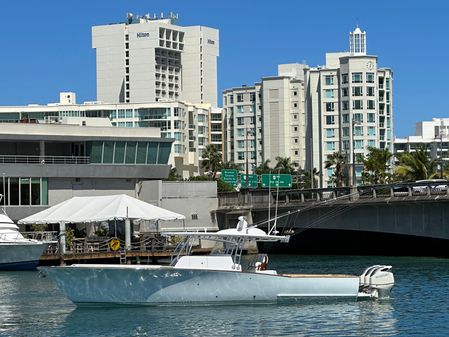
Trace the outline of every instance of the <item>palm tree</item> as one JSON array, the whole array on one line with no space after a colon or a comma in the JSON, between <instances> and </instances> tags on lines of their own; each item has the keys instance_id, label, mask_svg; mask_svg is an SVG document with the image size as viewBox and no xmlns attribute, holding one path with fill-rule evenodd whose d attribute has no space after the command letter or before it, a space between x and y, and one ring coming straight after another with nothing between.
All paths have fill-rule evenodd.
<instances>
[{"instance_id":1,"label":"palm tree","mask_svg":"<svg viewBox=\"0 0 449 337\"><path fill-rule=\"evenodd\" d=\"M272 162L268 159L266 160L256 168L255 172L257 175L266 174L270 173L272 170L269 165L270 162Z\"/></svg>"},{"instance_id":2,"label":"palm tree","mask_svg":"<svg viewBox=\"0 0 449 337\"><path fill-rule=\"evenodd\" d=\"M364 158L362 160L364 166L362 175L365 183L372 184L383 184L387 183L390 178L391 174L389 172L390 170L389 163L392 157L392 153L391 153L386 149L379 149L371 147L368 147L369 154Z\"/></svg>"},{"instance_id":3,"label":"palm tree","mask_svg":"<svg viewBox=\"0 0 449 337\"><path fill-rule=\"evenodd\" d=\"M313 168L312 172L312 176L310 170L307 170L301 169L299 174L301 175L302 179L302 187L307 189L310 188L317 188L318 186L318 181L320 174L320 172L315 168ZM313 182L312 184L312 180L313 178Z\"/></svg>"},{"instance_id":4,"label":"palm tree","mask_svg":"<svg viewBox=\"0 0 449 337\"><path fill-rule=\"evenodd\" d=\"M212 173L212 176L215 177L216 173L219 168L222 161L222 159L221 154L213 144L208 144L205 148L202 153L202 160L201 164L202 168L207 168L208 172Z\"/></svg>"},{"instance_id":5,"label":"palm tree","mask_svg":"<svg viewBox=\"0 0 449 337\"><path fill-rule=\"evenodd\" d=\"M284 174L294 174L295 170L295 168L289 157L283 157L277 156L275 159L277 163L274 169L274 170L277 174L278 172Z\"/></svg>"},{"instance_id":6,"label":"palm tree","mask_svg":"<svg viewBox=\"0 0 449 337\"><path fill-rule=\"evenodd\" d=\"M340 152L335 152L332 154L327 155L327 159L325 162L325 168L333 168L332 180L333 184L334 182L337 188L343 186L344 180L344 175L343 171L346 164L346 158L344 154Z\"/></svg>"},{"instance_id":7,"label":"palm tree","mask_svg":"<svg viewBox=\"0 0 449 337\"><path fill-rule=\"evenodd\" d=\"M398 155L399 163L395 168L395 172L397 176L403 180L414 181L427 179L431 179L437 176L438 174L436 171L437 164L436 160L432 160L427 153L426 148L419 148L414 152L406 152Z\"/></svg>"}]
</instances>

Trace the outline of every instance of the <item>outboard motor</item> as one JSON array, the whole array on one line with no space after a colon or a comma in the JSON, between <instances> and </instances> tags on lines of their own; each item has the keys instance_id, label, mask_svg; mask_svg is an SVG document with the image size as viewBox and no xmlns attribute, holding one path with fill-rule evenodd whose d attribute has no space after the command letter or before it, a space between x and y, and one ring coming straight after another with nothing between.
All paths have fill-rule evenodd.
<instances>
[{"instance_id":1,"label":"outboard motor","mask_svg":"<svg viewBox=\"0 0 449 337\"><path fill-rule=\"evenodd\" d=\"M391 273L392 266L386 265L375 265L365 269L365 271L361 274L360 279L359 291L360 295L365 296L380 298L389 298L391 289L394 285L394 277L392 271Z\"/></svg>"}]
</instances>

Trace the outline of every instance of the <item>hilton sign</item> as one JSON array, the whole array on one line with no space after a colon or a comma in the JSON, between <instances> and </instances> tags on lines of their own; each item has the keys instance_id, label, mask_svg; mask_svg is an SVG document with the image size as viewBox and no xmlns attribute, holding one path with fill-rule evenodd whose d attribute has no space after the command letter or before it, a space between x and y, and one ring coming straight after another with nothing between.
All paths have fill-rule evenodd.
<instances>
[{"instance_id":1,"label":"hilton sign","mask_svg":"<svg viewBox=\"0 0 449 337\"><path fill-rule=\"evenodd\" d=\"M149 37L150 35L150 33L146 32L141 32L137 33L137 38L142 38Z\"/></svg>"}]
</instances>

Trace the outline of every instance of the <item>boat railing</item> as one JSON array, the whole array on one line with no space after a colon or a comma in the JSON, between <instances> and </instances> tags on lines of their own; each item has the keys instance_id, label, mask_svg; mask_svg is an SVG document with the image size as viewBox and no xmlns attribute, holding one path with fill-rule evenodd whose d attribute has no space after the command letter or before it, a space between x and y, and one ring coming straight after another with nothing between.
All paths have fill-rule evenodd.
<instances>
[{"instance_id":1,"label":"boat railing","mask_svg":"<svg viewBox=\"0 0 449 337\"><path fill-rule=\"evenodd\" d=\"M58 235L59 235L58 231L32 231L28 232L21 232L21 233L25 238L37 240L50 242L51 241L57 241L58 239Z\"/></svg>"},{"instance_id":2,"label":"boat railing","mask_svg":"<svg viewBox=\"0 0 449 337\"><path fill-rule=\"evenodd\" d=\"M124 240L116 237L100 237L96 238L76 238L71 241L66 253L70 255L76 255L117 252L121 250L125 250L126 244ZM132 241L128 251L137 252L154 252L171 251L175 249L175 247L166 237L154 237L144 236L138 239ZM59 254L59 249L52 246L45 254L50 255Z\"/></svg>"}]
</instances>

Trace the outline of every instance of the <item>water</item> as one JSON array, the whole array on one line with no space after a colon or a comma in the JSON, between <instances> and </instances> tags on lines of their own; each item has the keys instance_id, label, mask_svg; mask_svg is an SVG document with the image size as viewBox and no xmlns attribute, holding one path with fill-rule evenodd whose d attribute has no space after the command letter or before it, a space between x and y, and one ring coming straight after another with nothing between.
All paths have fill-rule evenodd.
<instances>
[{"instance_id":1,"label":"water","mask_svg":"<svg viewBox=\"0 0 449 337\"><path fill-rule=\"evenodd\" d=\"M37 272L0 272L0 336L282 336L396 336L445 336L449 335L449 259L423 258L347 257L271 256L270 266L281 272L313 272L360 273L364 267L373 264L393 264L396 283L391 299L386 301L352 301L325 303L307 302L277 305L242 305L131 307L87 308L77 308L62 296L58 289L47 278L39 278Z\"/></svg>"}]
</instances>

